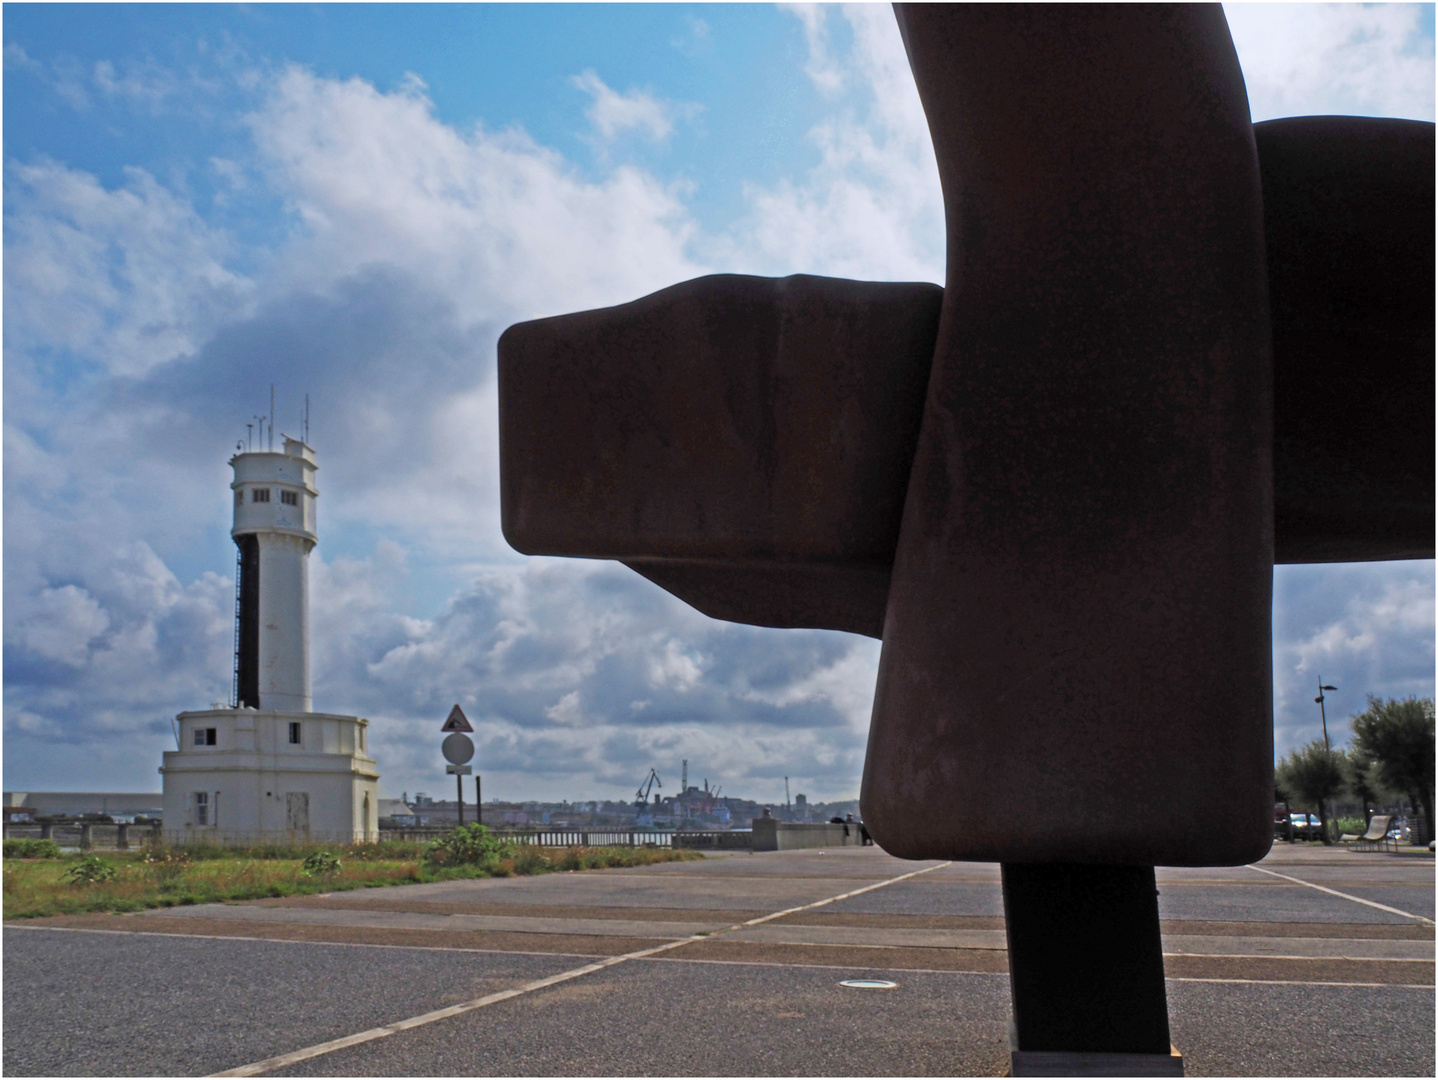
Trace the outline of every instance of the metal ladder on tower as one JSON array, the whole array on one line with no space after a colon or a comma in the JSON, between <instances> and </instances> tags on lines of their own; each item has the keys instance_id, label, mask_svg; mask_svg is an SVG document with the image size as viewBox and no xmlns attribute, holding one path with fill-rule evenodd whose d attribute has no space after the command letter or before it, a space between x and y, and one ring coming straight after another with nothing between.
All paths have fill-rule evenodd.
<instances>
[{"instance_id":1,"label":"metal ladder on tower","mask_svg":"<svg viewBox=\"0 0 1438 1080\"><path fill-rule=\"evenodd\" d=\"M241 622L243 559L243 549L237 546L237 556L235 580L234 658L232 673L231 705L233 709L240 706L238 685L240 662L241 640Z\"/></svg>"}]
</instances>

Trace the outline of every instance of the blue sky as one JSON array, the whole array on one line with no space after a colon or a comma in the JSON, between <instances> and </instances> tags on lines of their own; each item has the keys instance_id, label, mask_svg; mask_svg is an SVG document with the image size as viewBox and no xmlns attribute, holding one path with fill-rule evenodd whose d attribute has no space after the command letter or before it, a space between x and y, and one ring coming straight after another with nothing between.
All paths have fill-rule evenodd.
<instances>
[{"instance_id":1,"label":"blue sky","mask_svg":"<svg viewBox=\"0 0 1438 1080\"><path fill-rule=\"evenodd\" d=\"M942 210L927 132L888 7L713 5L8 5L4 8L5 327L4 780L7 789L155 790L173 713L228 697L233 579L227 457L275 383L279 428L294 432L306 392L320 464L320 544L312 558L316 708L370 716L386 794L445 789L435 735L454 699L475 719L487 794L499 797L626 797L653 763L664 776L683 759L731 793L778 799L787 774L814 799L857 794L878 644L838 633L764 630L711 621L616 564L522 558L499 536L493 366L496 336L517 319L621 302L704 272L815 273L871 279L943 281ZM1322 674L1339 724L1373 695L1433 694L1433 563L1278 568L1275 590L1275 717L1280 752L1317 735L1312 685ZM1433 6L1239 5L1227 8L1256 119L1325 111L1434 119Z\"/></svg>"}]
</instances>

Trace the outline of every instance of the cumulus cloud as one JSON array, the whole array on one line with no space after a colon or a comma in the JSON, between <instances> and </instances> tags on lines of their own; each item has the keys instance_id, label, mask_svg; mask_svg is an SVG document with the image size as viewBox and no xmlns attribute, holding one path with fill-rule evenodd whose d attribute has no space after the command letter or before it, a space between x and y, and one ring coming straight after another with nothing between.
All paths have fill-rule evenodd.
<instances>
[{"instance_id":1,"label":"cumulus cloud","mask_svg":"<svg viewBox=\"0 0 1438 1080\"><path fill-rule=\"evenodd\" d=\"M1254 121L1292 115L1340 114L1386 116L1433 120L1435 63L1432 38L1423 31L1424 4L1292 4L1240 3L1225 5L1225 12L1245 76Z\"/></svg>"},{"instance_id":2,"label":"cumulus cloud","mask_svg":"<svg viewBox=\"0 0 1438 1080\"><path fill-rule=\"evenodd\" d=\"M812 272L868 280L943 280L945 251L942 199L935 158L923 111L891 11L885 6L801 5L792 9L804 25L808 54L805 70L818 90L836 101L834 111L807 135L822 156L819 164L802 177L783 179L773 186L746 184L745 196L751 212L742 226L742 247L770 273ZM845 55L830 53L830 26L843 19L852 38L852 48Z\"/></svg>"},{"instance_id":3,"label":"cumulus cloud","mask_svg":"<svg viewBox=\"0 0 1438 1080\"><path fill-rule=\"evenodd\" d=\"M278 78L265 105L248 120L275 187L287 197L302 235L276 286L341 279L377 263L421 278L452 299L467 323L497 316L510 319L619 302L704 271L686 253L693 226L675 189L637 168L619 165L598 182L585 182L560 156L518 131L461 133L435 119L431 102L413 85L387 95L360 80L334 81L291 67Z\"/></svg>"},{"instance_id":4,"label":"cumulus cloud","mask_svg":"<svg viewBox=\"0 0 1438 1080\"><path fill-rule=\"evenodd\" d=\"M592 101L585 113L598 136L607 142L629 131L644 132L652 141L663 141L673 133L676 106L663 102L643 91L632 90L627 94L621 94L608 87L593 69L587 69L571 79L572 85L589 95ZM680 112L693 112L694 106L677 107Z\"/></svg>"},{"instance_id":5,"label":"cumulus cloud","mask_svg":"<svg viewBox=\"0 0 1438 1080\"><path fill-rule=\"evenodd\" d=\"M188 201L163 186L142 168L126 168L124 186L108 190L93 175L49 161L8 166L5 230L5 306L7 362L62 349L113 375L134 375L196 348L224 319L243 309L251 283L225 265L233 244L224 231L208 225Z\"/></svg>"},{"instance_id":6,"label":"cumulus cloud","mask_svg":"<svg viewBox=\"0 0 1438 1080\"><path fill-rule=\"evenodd\" d=\"M496 781L513 791L596 791L631 782L628 772L685 756L735 783L764 787L786 774L806 780L812 790L852 796L862 758L877 655L873 642L825 631L774 631L711 621L616 563L535 559L514 571L490 571L476 579L431 620L403 619L386 613L370 591L336 581L332 567L314 579L316 624L328 627L323 654L316 652L316 702L376 718L375 745L394 769L423 773L438 725L457 700L475 725L480 760L488 772L523 774ZM352 582L367 577L355 567ZM339 602L342 616L327 610Z\"/></svg>"},{"instance_id":7,"label":"cumulus cloud","mask_svg":"<svg viewBox=\"0 0 1438 1080\"><path fill-rule=\"evenodd\" d=\"M89 644L109 626L109 617L87 591L71 584L59 588L42 590L37 601L19 623L14 637L22 649L43 660L50 660L71 666L81 666L89 658Z\"/></svg>"}]
</instances>

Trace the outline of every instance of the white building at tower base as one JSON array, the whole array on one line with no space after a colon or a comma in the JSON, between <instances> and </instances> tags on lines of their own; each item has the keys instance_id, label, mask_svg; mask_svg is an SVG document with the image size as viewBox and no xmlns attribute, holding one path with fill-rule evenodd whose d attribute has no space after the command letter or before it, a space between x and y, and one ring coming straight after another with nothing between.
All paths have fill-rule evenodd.
<instances>
[{"instance_id":1,"label":"white building at tower base","mask_svg":"<svg viewBox=\"0 0 1438 1080\"><path fill-rule=\"evenodd\" d=\"M163 753L163 834L168 843L369 842L378 841L378 771L367 747L369 722L362 717L311 712L307 558L315 542L315 452L299 439L283 438L283 452L247 452L234 455L234 539L238 549L236 603L234 705L180 713L176 719L177 750Z\"/></svg>"},{"instance_id":2,"label":"white building at tower base","mask_svg":"<svg viewBox=\"0 0 1438 1080\"><path fill-rule=\"evenodd\" d=\"M164 797L163 831L166 842L239 844L276 841L326 843L375 842L378 838L377 762L367 754L367 720L355 716L226 708L182 712L177 718L181 748L163 754Z\"/></svg>"}]
</instances>

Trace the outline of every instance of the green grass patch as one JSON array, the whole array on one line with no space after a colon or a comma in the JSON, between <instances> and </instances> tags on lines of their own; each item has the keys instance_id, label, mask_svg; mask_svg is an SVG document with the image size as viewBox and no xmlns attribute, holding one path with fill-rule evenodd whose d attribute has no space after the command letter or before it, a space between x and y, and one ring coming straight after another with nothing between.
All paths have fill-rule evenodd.
<instances>
[{"instance_id":1,"label":"green grass patch","mask_svg":"<svg viewBox=\"0 0 1438 1080\"><path fill-rule=\"evenodd\" d=\"M54 841L49 839L4 839L3 844L3 857L7 859L13 858L26 859L57 859L62 857L62 851Z\"/></svg>"},{"instance_id":2,"label":"green grass patch","mask_svg":"<svg viewBox=\"0 0 1438 1080\"><path fill-rule=\"evenodd\" d=\"M147 847L137 851L31 860L6 856L3 869L3 917L9 919L98 912L121 912L204 903L302 895L423 882L533 874L567 870L632 867L702 858L697 852L644 848L585 848L551 849L504 845L484 851L476 862L426 859L431 844L386 842L379 844L290 846L266 845L227 849L211 845L192 847Z\"/></svg>"}]
</instances>

